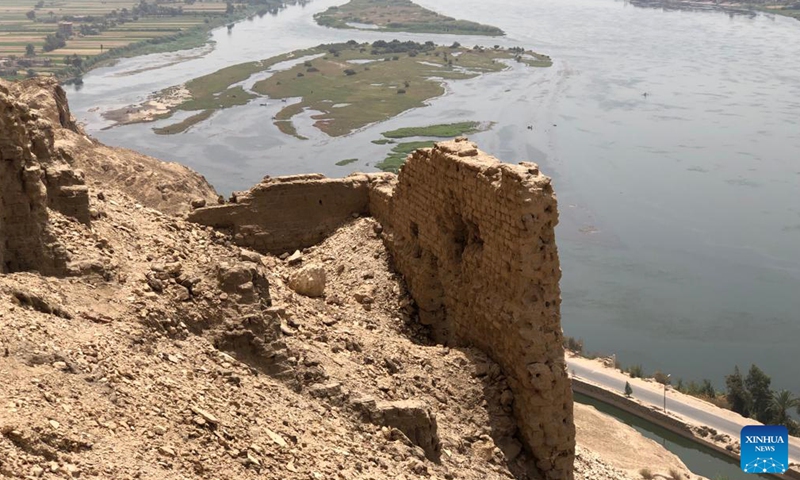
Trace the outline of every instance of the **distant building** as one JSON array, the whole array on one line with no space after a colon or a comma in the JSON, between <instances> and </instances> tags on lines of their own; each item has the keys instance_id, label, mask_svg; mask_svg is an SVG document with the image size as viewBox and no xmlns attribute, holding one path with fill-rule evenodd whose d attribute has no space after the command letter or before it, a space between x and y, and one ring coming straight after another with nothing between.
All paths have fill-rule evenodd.
<instances>
[{"instance_id":1,"label":"distant building","mask_svg":"<svg viewBox=\"0 0 800 480\"><path fill-rule=\"evenodd\" d=\"M73 22L59 22L58 27L58 31L63 37L68 38L73 35Z\"/></svg>"}]
</instances>

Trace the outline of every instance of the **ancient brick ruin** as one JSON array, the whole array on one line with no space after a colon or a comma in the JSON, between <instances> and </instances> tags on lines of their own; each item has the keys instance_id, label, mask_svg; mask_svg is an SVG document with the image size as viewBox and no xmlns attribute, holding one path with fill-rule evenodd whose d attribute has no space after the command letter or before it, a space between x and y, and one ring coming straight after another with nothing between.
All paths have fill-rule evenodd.
<instances>
[{"instance_id":1,"label":"ancient brick ruin","mask_svg":"<svg viewBox=\"0 0 800 480\"><path fill-rule=\"evenodd\" d=\"M483 153L464 138L413 153L397 177L390 174L358 174L342 179L327 179L318 175L267 179L244 195L237 194L236 203L196 210L189 219L203 224L229 228L242 245L277 254L317 243L354 215L370 214L382 224L385 242L417 305L420 322L431 326L435 338L444 344L476 346L500 364L514 393L514 409L521 437L546 479L572 479L575 442L570 384L566 371L560 323L560 271L554 232L558 217L556 200L549 178L541 174L535 164L509 165Z\"/></svg>"},{"instance_id":2,"label":"ancient brick ruin","mask_svg":"<svg viewBox=\"0 0 800 480\"><path fill-rule=\"evenodd\" d=\"M317 174L273 178L267 177L249 191L234 193L230 203L196 210L189 215L189 220L217 228L230 229L238 244L265 252L276 254L310 246L320 242L346 221L351 220L353 214L364 215L369 214L369 176L362 174L353 175L344 179L330 179Z\"/></svg>"},{"instance_id":3,"label":"ancient brick ruin","mask_svg":"<svg viewBox=\"0 0 800 480\"><path fill-rule=\"evenodd\" d=\"M386 230L385 240L399 272L403 274L411 294L418 304L420 321L433 327L434 335L442 344L473 345L488 353L501 365L515 394L515 410L521 434L547 478L569 478L573 462L574 436L570 383L566 374L560 322L560 270L554 232L558 214L556 200L549 178L541 175L535 164L508 165L478 151L473 143L462 141L437 144L436 148L417 151L409 158L392 189L376 189L376 195L388 195L385 211L376 215Z\"/></svg>"},{"instance_id":4,"label":"ancient brick ruin","mask_svg":"<svg viewBox=\"0 0 800 480\"><path fill-rule=\"evenodd\" d=\"M89 223L88 192L81 173L70 168L54 150L53 124L46 119L40 118L37 112L29 107L30 99L20 99L20 90L25 89L25 84L11 84L0 82L0 273L29 270L37 270L45 274L63 274L66 264L66 256L48 232L48 208L58 211L83 223ZM57 94L63 95L63 90L52 84ZM65 110L65 116L69 119L69 113Z\"/></svg>"}]
</instances>

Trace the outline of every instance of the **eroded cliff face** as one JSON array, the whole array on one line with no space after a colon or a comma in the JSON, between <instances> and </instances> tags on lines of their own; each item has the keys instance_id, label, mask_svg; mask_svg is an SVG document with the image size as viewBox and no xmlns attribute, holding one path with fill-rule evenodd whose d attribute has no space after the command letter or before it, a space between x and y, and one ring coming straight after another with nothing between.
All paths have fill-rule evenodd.
<instances>
[{"instance_id":1,"label":"eroded cliff face","mask_svg":"<svg viewBox=\"0 0 800 480\"><path fill-rule=\"evenodd\" d=\"M143 205L171 214L180 214L190 211L192 201L216 205L218 196L212 186L201 176L187 167L174 163L165 162L127 149L108 147L89 137L71 115L65 92L56 81L44 78L35 78L16 83L3 83L6 93L38 120L34 128L45 141L33 146L35 155L41 154L36 149L47 148L51 157L57 157L60 161L61 174L68 177L71 170L83 172L89 183L101 191L105 185L120 190L134 197ZM60 180L66 186L77 183L67 178ZM82 177L79 183L85 183Z\"/></svg>"},{"instance_id":2,"label":"eroded cliff face","mask_svg":"<svg viewBox=\"0 0 800 480\"><path fill-rule=\"evenodd\" d=\"M51 232L48 209L53 209L84 224L90 221L88 194L82 172L72 170L54 148L54 125L19 97L16 86L0 81L0 272L10 272L36 270L46 274L59 274L65 272L68 256Z\"/></svg>"}]
</instances>

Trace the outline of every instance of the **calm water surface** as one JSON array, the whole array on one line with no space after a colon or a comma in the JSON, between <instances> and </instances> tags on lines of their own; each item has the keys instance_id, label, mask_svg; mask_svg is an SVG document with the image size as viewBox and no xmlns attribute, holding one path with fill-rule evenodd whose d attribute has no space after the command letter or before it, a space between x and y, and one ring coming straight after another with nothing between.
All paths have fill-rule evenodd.
<instances>
[{"instance_id":1,"label":"calm water surface","mask_svg":"<svg viewBox=\"0 0 800 480\"><path fill-rule=\"evenodd\" d=\"M225 29L214 32L215 48L197 58L175 63L189 53L143 56L89 73L81 90L68 92L74 112L100 140L187 164L205 175L222 192L247 188L264 176L315 171L340 177L356 170L372 171L389 147L370 144L383 131L398 127L464 120L496 121L494 130L473 136L482 148L507 161L533 160L554 179L560 202L561 219L558 234L563 273L563 324L567 335L584 338L590 350L616 354L624 364L641 363L650 371L658 368L687 379L711 378L718 387L735 363L747 368L754 361L772 375L776 386L800 392L796 371L800 334L800 22L778 16L733 17L721 12L688 12L641 9L613 0L417 0L420 4L445 14L500 26L509 34L503 39L459 37L461 44L520 45L551 55L556 63L551 69L514 68L506 72L451 84L446 95L430 105L344 138L330 139L314 130L308 115L298 122L300 132L311 139L303 142L279 133L269 120L283 105L263 100L215 114L210 120L179 136L155 136L151 124L107 129L100 112L140 101L152 92L234 64L326 42L394 38L451 43L454 37L331 30L314 25L312 15L344 0L318 0L304 7L290 7L278 16L242 22L229 35ZM336 161L355 156L361 161L346 167L335 167Z\"/></svg>"},{"instance_id":2,"label":"calm water surface","mask_svg":"<svg viewBox=\"0 0 800 480\"><path fill-rule=\"evenodd\" d=\"M655 425L615 407L600 402L580 394L574 394L575 401L582 404L589 405L604 413L612 416L630 426L646 437L658 443L681 459L691 472L709 479L742 480L774 480L776 477L745 473L741 470L739 462L705 446L682 437L662 427Z\"/></svg>"}]
</instances>

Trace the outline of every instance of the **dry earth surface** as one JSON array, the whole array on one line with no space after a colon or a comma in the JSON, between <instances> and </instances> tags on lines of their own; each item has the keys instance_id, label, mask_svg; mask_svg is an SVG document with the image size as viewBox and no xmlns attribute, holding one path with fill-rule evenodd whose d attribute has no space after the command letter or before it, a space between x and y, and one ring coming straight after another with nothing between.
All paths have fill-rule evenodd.
<instances>
[{"instance_id":1,"label":"dry earth surface","mask_svg":"<svg viewBox=\"0 0 800 480\"><path fill-rule=\"evenodd\" d=\"M355 218L320 244L289 256L266 256L234 246L228 234L194 224L171 214L186 211L190 202L216 201L215 192L202 178L187 169L132 152L106 147L90 138L74 125L61 90L51 83L32 82L1 86L0 127L14 126L15 118L27 119L27 125L55 128L50 154L85 172L91 222L80 222L48 208L47 230L74 267L61 276L44 276L34 270L0 275L0 475L9 478L217 479L222 478L317 479L448 479L527 478L529 458L518 444L495 445L495 438L508 438L517 429L510 412L514 400L500 367L478 350L446 348L431 341L428 330L414 321L414 309L401 278L394 272L375 219ZM579 414L579 443L575 466L577 479L626 480L635 466L606 453L602 438L622 425L606 416ZM641 462L680 463L663 452L641 458ZM650 442L626 431L625 442ZM29 104L27 112L13 98Z\"/></svg>"}]
</instances>

